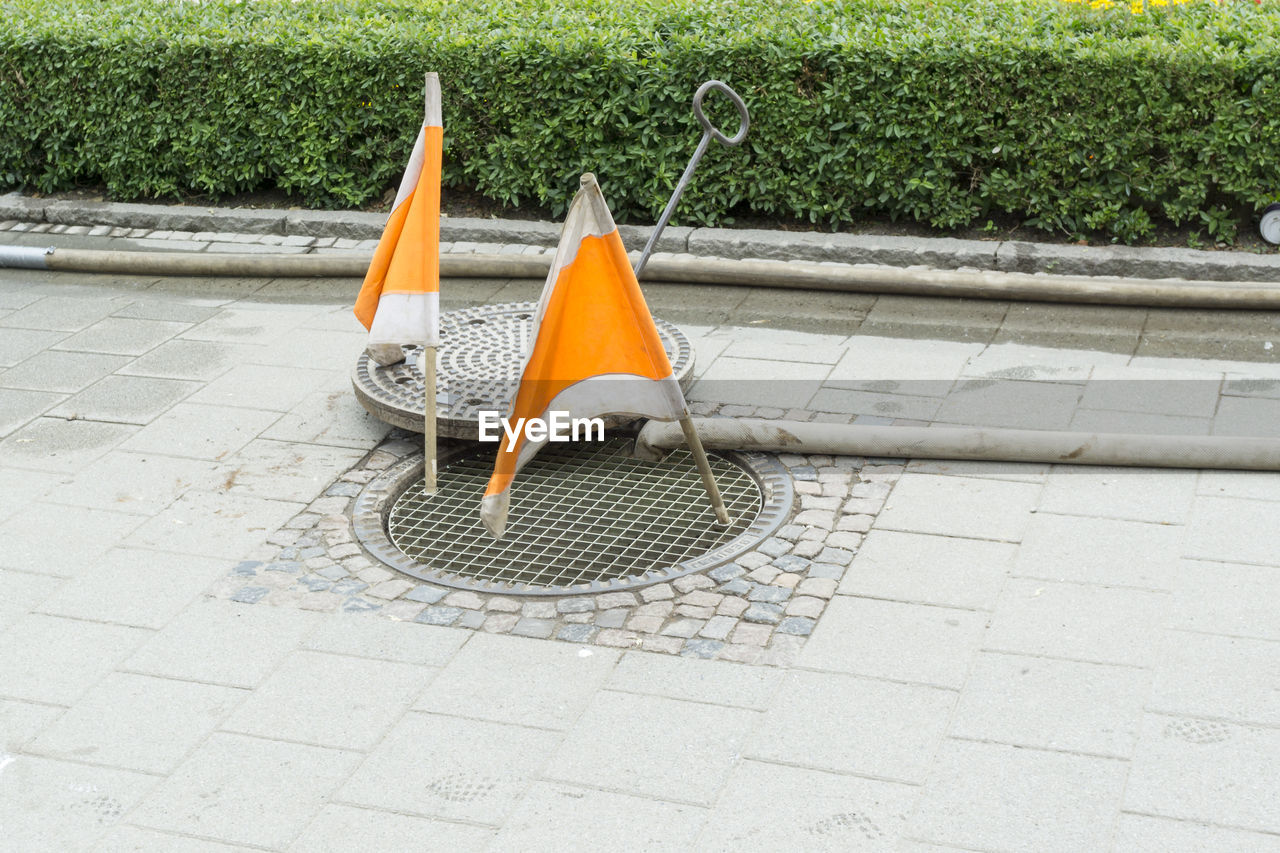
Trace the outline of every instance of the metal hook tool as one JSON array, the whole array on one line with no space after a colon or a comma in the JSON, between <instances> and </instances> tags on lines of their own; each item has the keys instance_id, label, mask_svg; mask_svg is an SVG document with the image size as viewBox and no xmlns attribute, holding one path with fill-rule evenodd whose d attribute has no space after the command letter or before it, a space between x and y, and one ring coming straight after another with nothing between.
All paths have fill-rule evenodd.
<instances>
[{"instance_id":1,"label":"metal hook tool","mask_svg":"<svg viewBox=\"0 0 1280 853\"><path fill-rule=\"evenodd\" d=\"M745 139L749 129L749 115L745 104L740 96L726 84L718 80L711 80L702 84L695 93L693 100L693 111L704 131L697 148L679 180L667 205L657 223L634 269L635 274L638 279L691 178L700 160L706 151L712 138L726 146L739 146ZM712 124L702 111L702 104L707 92L715 90L727 96L737 109L740 120L740 127L734 136L728 137Z\"/></svg>"}]
</instances>

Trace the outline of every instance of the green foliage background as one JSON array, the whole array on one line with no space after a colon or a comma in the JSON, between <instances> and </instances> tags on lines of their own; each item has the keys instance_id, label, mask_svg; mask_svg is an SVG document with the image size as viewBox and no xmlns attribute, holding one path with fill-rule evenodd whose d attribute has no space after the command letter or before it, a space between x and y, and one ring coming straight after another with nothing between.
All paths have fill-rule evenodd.
<instances>
[{"instance_id":1,"label":"green foliage background","mask_svg":"<svg viewBox=\"0 0 1280 853\"><path fill-rule=\"evenodd\" d=\"M121 200L197 192L217 196L275 186L295 194L308 206L363 205L396 183L420 122L422 72L440 71L445 100L446 186L472 188L505 204L534 201L562 213L582 171L596 172L619 219L657 216L701 132L689 111L692 92L705 78L722 78L743 95L752 110L752 134L740 150L712 146L676 219L686 224L718 224L734 212L799 218L830 227L872 215L890 215L950 229L1007 212L1048 230L1101 231L1131 243L1151 234L1155 222L1204 224L1215 237L1230 239L1241 216L1280 194L1280 14L1250 2L1201 3L1136 14L1043 0L845 0L777 3L766 0L465 0L268 0L199 2L140 0L0 0L0 187L53 191L100 183ZM733 109L723 101L715 111L733 132Z\"/></svg>"}]
</instances>

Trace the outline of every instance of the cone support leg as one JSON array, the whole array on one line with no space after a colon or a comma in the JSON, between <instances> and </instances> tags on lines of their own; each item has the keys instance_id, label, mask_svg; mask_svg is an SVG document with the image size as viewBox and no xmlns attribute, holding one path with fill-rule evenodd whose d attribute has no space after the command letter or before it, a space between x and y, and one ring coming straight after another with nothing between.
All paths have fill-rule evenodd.
<instances>
[{"instance_id":1,"label":"cone support leg","mask_svg":"<svg viewBox=\"0 0 1280 853\"><path fill-rule=\"evenodd\" d=\"M436 363L437 351L435 346L426 346L424 350L424 360L423 369L425 385L424 400L424 491L428 494L434 494L437 490L437 455L436 446L437 442L436 429L437 418L436 405Z\"/></svg>"},{"instance_id":2,"label":"cone support leg","mask_svg":"<svg viewBox=\"0 0 1280 853\"><path fill-rule=\"evenodd\" d=\"M695 461L716 516L718 525L728 527L731 521L715 480L700 439L690 416L686 413L680 420L681 427L687 444Z\"/></svg>"}]
</instances>

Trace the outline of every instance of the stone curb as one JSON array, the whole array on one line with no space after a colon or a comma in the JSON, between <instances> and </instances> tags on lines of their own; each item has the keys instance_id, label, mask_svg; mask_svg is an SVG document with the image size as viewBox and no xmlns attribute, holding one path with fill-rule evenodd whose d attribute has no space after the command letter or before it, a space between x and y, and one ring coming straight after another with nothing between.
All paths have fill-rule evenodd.
<instances>
[{"instance_id":1,"label":"stone curb","mask_svg":"<svg viewBox=\"0 0 1280 853\"><path fill-rule=\"evenodd\" d=\"M1090 247L1013 241L991 241L742 229L668 227L660 240L656 251L735 259L748 258L949 269L968 268L1024 273L1230 281L1280 281L1280 255L1245 252L1115 246ZM94 225L192 232L223 232L363 240L378 239L386 222L385 214L348 211L282 210L43 200L11 192L0 196L0 220L77 225ZM442 220L442 242L556 246L561 225L551 222L447 217ZM619 229L628 250L641 249L651 230L647 226L622 225Z\"/></svg>"}]
</instances>

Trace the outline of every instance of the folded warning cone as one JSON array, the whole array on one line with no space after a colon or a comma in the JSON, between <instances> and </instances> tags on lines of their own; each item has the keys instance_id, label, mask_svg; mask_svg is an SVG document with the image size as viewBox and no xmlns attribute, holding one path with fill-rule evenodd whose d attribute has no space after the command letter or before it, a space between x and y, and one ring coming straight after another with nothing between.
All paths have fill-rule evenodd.
<instances>
[{"instance_id":1,"label":"folded warning cone","mask_svg":"<svg viewBox=\"0 0 1280 853\"><path fill-rule=\"evenodd\" d=\"M562 412L573 418L590 418L613 414L627 414L662 420L676 420L687 414L686 404L614 223L594 175L586 174L567 214L560 242L534 317L534 341L507 421L513 425L539 418L546 423L551 412ZM504 435L481 508L481 518L493 536L501 536L505 529L511 488L515 475L547 441L530 439L524 429Z\"/></svg>"},{"instance_id":2,"label":"folded warning cone","mask_svg":"<svg viewBox=\"0 0 1280 853\"><path fill-rule=\"evenodd\" d=\"M426 77L425 119L404 174L387 224L377 247L354 308L356 316L370 332L366 352L381 366L403 360L403 344L420 344L430 347L439 345L439 220L443 135L440 88L437 74L431 73Z\"/></svg>"}]
</instances>

